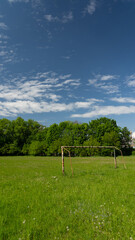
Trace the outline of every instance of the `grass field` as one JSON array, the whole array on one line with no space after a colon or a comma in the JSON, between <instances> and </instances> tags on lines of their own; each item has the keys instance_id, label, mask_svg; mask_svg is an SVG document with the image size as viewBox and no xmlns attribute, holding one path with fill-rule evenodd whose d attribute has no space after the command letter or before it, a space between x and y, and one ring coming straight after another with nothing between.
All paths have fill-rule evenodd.
<instances>
[{"instance_id":1,"label":"grass field","mask_svg":"<svg viewBox=\"0 0 135 240\"><path fill-rule=\"evenodd\" d=\"M121 240L135 239L135 157L125 157L127 169L124 169L120 156L118 159L118 168L114 170L113 162L113 158L105 157L77 158L72 158L72 163L74 171L74 176L72 177L69 158L65 158L65 168L66 174L62 177L61 166L61 158L55 157L0 157L0 240L73 240L100 240L123 239Z\"/></svg>"}]
</instances>

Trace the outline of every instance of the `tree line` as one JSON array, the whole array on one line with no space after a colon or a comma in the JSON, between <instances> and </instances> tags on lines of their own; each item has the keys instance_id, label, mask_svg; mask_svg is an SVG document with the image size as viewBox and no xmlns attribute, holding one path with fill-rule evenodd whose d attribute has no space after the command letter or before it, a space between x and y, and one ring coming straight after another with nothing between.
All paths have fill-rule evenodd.
<instances>
[{"instance_id":1,"label":"tree line","mask_svg":"<svg viewBox=\"0 0 135 240\"><path fill-rule=\"evenodd\" d=\"M26 121L23 118L19 117L15 120L11 121L5 118L0 119L0 156L9 155L25 155L56 156L61 154L61 146L115 146L122 150L123 154L128 155L132 154L132 148L130 145L130 132L126 127L122 128L118 126L115 120L111 119L105 117L90 121L89 123L82 123L67 121L62 122L58 124L55 123L48 127L44 126L40 124L36 121L30 119ZM77 149L72 150L72 155L77 156L102 155L111 155L111 149L79 149L75 148Z\"/></svg>"}]
</instances>

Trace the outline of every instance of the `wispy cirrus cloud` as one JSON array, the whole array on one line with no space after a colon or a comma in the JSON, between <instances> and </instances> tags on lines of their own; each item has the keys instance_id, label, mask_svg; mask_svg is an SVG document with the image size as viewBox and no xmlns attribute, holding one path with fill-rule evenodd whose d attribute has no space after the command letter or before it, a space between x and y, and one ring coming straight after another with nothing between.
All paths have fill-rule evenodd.
<instances>
[{"instance_id":1,"label":"wispy cirrus cloud","mask_svg":"<svg viewBox=\"0 0 135 240\"><path fill-rule=\"evenodd\" d=\"M0 22L0 29L3 30L7 30L8 29L7 25L3 22Z\"/></svg>"},{"instance_id":2,"label":"wispy cirrus cloud","mask_svg":"<svg viewBox=\"0 0 135 240\"><path fill-rule=\"evenodd\" d=\"M72 109L72 104L58 103L51 102L49 103L46 101L37 102L37 101L28 101L17 100L19 101L9 102L10 101L4 102L0 102L0 114L3 116L7 116L20 114L29 113L35 113L52 112L58 112L70 110Z\"/></svg>"},{"instance_id":3,"label":"wispy cirrus cloud","mask_svg":"<svg viewBox=\"0 0 135 240\"><path fill-rule=\"evenodd\" d=\"M115 75L99 75L99 77L102 81L106 81L116 79L119 77Z\"/></svg>"},{"instance_id":4,"label":"wispy cirrus cloud","mask_svg":"<svg viewBox=\"0 0 135 240\"><path fill-rule=\"evenodd\" d=\"M42 99L43 98L50 99L53 101L57 101L61 98L60 95L56 95L54 92L56 91L67 90L71 88L75 88L80 85L80 79L75 79L71 78L71 74L65 75L60 75L60 76L55 73L51 72L44 72L42 73L38 73L35 75L27 76L21 78L19 75L18 77L14 79L16 80L10 79L10 81L12 80L12 84L6 83L8 84L1 84L0 87L0 97L1 99L14 100L18 99L23 100L35 100L33 99L38 98Z\"/></svg>"},{"instance_id":5,"label":"wispy cirrus cloud","mask_svg":"<svg viewBox=\"0 0 135 240\"><path fill-rule=\"evenodd\" d=\"M120 77L119 76L113 75L103 75L97 74L99 75L94 75L94 78L88 80L88 84L90 87L90 85L95 87L96 88L100 90L104 90L106 94L111 94L119 92L119 88L117 84L115 84L110 80L116 80Z\"/></svg>"},{"instance_id":6,"label":"wispy cirrus cloud","mask_svg":"<svg viewBox=\"0 0 135 240\"><path fill-rule=\"evenodd\" d=\"M68 94L66 94L66 90L72 89L78 87L80 84L80 80L71 78L71 74L59 75L54 72L40 72L36 74L32 74L28 76L20 76L13 78L13 77L6 83L0 85L0 116L7 116L28 113L34 113L53 112L70 111L74 111L77 109L88 109L96 103L97 104L104 101L99 99L91 98L84 101L75 101L75 102L68 100L68 103L65 103L65 99L67 98ZM13 84L9 84L10 81ZM61 93L62 90L62 95ZM64 91L64 96L63 94Z\"/></svg>"},{"instance_id":7,"label":"wispy cirrus cloud","mask_svg":"<svg viewBox=\"0 0 135 240\"><path fill-rule=\"evenodd\" d=\"M115 102L122 103L135 103L135 98L127 97L114 97L116 98L111 98L110 100Z\"/></svg>"},{"instance_id":8,"label":"wispy cirrus cloud","mask_svg":"<svg viewBox=\"0 0 135 240\"><path fill-rule=\"evenodd\" d=\"M135 87L135 74L133 74L127 77L127 85L130 87Z\"/></svg>"},{"instance_id":9,"label":"wispy cirrus cloud","mask_svg":"<svg viewBox=\"0 0 135 240\"><path fill-rule=\"evenodd\" d=\"M1 29L0 38L0 63L3 65L7 63L13 62L12 63L15 61L15 46L13 46L9 45L9 39L10 39L8 35L9 31L9 30L8 26L3 22L5 21L1 22L0 23L0 31ZM3 21L3 16L1 16L1 17Z\"/></svg>"},{"instance_id":10,"label":"wispy cirrus cloud","mask_svg":"<svg viewBox=\"0 0 135 240\"><path fill-rule=\"evenodd\" d=\"M67 111L71 111L80 108L86 108L87 102L81 103L78 102L74 103L64 104L66 103L54 102L43 101L37 102L39 101L22 100L18 100L16 101L12 101L0 102L0 112L1 116L7 116L20 114L29 113L39 113L56 112ZM88 103L89 106L92 103Z\"/></svg>"},{"instance_id":11,"label":"wispy cirrus cloud","mask_svg":"<svg viewBox=\"0 0 135 240\"><path fill-rule=\"evenodd\" d=\"M73 20L73 13L71 12L66 13L68 14L63 14L62 17L54 16L50 14L47 14L44 16L47 21L50 22L59 22L64 24L69 22Z\"/></svg>"},{"instance_id":12,"label":"wispy cirrus cloud","mask_svg":"<svg viewBox=\"0 0 135 240\"><path fill-rule=\"evenodd\" d=\"M30 3L33 9L36 9L38 12L41 6L42 6L42 2L41 1L43 0L9 0L7 1L11 4L18 3Z\"/></svg>"},{"instance_id":13,"label":"wispy cirrus cloud","mask_svg":"<svg viewBox=\"0 0 135 240\"><path fill-rule=\"evenodd\" d=\"M72 114L71 117L74 118L90 118L100 116L117 115L126 114L130 114L135 113L135 106L115 106L109 105L111 106L97 106L95 107L90 111L86 113L82 114Z\"/></svg>"},{"instance_id":14,"label":"wispy cirrus cloud","mask_svg":"<svg viewBox=\"0 0 135 240\"><path fill-rule=\"evenodd\" d=\"M78 108L78 109L80 108L87 109L85 108L90 108L90 107L94 105L92 104L101 103L99 102L104 102L104 101L99 99L91 98L92 99L88 99L85 101L80 101L82 102L79 101L74 103L75 109Z\"/></svg>"},{"instance_id":15,"label":"wispy cirrus cloud","mask_svg":"<svg viewBox=\"0 0 135 240\"><path fill-rule=\"evenodd\" d=\"M88 5L86 7L84 11L84 14L89 13L87 14L93 15L96 10L97 5L97 1L95 0L90 0Z\"/></svg>"},{"instance_id":16,"label":"wispy cirrus cloud","mask_svg":"<svg viewBox=\"0 0 135 240\"><path fill-rule=\"evenodd\" d=\"M63 59L69 60L71 57L72 56L62 56Z\"/></svg>"},{"instance_id":17,"label":"wispy cirrus cloud","mask_svg":"<svg viewBox=\"0 0 135 240\"><path fill-rule=\"evenodd\" d=\"M47 21L50 22L54 22L59 21L59 18L57 16L53 16L50 14L48 14L44 16Z\"/></svg>"},{"instance_id":18,"label":"wispy cirrus cloud","mask_svg":"<svg viewBox=\"0 0 135 240\"><path fill-rule=\"evenodd\" d=\"M30 1L28 0L8 0L9 4L10 3L23 2L27 3L28 2Z\"/></svg>"},{"instance_id":19,"label":"wispy cirrus cloud","mask_svg":"<svg viewBox=\"0 0 135 240\"><path fill-rule=\"evenodd\" d=\"M70 12L66 14L63 14L61 21L62 23L66 23L72 21L73 19L73 14L70 10Z\"/></svg>"}]
</instances>

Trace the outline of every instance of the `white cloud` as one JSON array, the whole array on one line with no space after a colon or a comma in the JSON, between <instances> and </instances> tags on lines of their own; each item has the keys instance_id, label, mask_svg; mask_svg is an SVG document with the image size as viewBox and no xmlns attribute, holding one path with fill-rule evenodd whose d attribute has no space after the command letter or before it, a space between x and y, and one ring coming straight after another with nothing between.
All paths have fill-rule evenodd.
<instances>
[{"instance_id":1,"label":"white cloud","mask_svg":"<svg viewBox=\"0 0 135 240\"><path fill-rule=\"evenodd\" d=\"M64 91L75 88L80 85L80 79L75 79L71 78L71 74L64 75L60 75L60 76L53 72L40 72L35 75L23 76L19 75L15 77L11 76L10 84L5 82L4 84L0 84L0 115L5 116L21 114L26 113L35 113L52 112L69 111L73 111L76 109L85 109L90 107L94 104L102 101L97 99L92 98L85 101L80 101L65 103L65 99L69 96ZM64 98L61 94L56 94L56 89L57 91L61 90L65 93Z\"/></svg>"},{"instance_id":2,"label":"white cloud","mask_svg":"<svg viewBox=\"0 0 135 240\"><path fill-rule=\"evenodd\" d=\"M27 3L28 2L30 1L28 0L8 0L9 4L10 3L23 2Z\"/></svg>"},{"instance_id":3,"label":"white cloud","mask_svg":"<svg viewBox=\"0 0 135 240\"><path fill-rule=\"evenodd\" d=\"M13 102L2 102L1 101L0 106L4 107L4 110L7 110L7 113L11 114L28 113L34 113L53 112L58 112L62 111L71 110L73 108L72 104L67 104L67 105L63 103L52 103L54 102L49 103L45 101L38 102L34 101L17 101Z\"/></svg>"},{"instance_id":4,"label":"white cloud","mask_svg":"<svg viewBox=\"0 0 135 240\"><path fill-rule=\"evenodd\" d=\"M4 34L0 34L0 39L5 40L9 39L8 38L8 36Z\"/></svg>"},{"instance_id":5,"label":"white cloud","mask_svg":"<svg viewBox=\"0 0 135 240\"><path fill-rule=\"evenodd\" d=\"M127 85L130 87L135 87L135 74L133 74L127 77Z\"/></svg>"},{"instance_id":6,"label":"white cloud","mask_svg":"<svg viewBox=\"0 0 135 240\"><path fill-rule=\"evenodd\" d=\"M81 108L85 109L90 107L90 106L96 102L101 101L97 99L89 99L88 101L84 102L72 102L68 104L51 101L52 102L43 101L37 102L39 101L31 100L22 100L12 101L0 102L0 112L1 116L5 116L21 114L26 113L35 113L52 112L71 111ZM54 95L50 97L53 99L55 99L56 95Z\"/></svg>"},{"instance_id":7,"label":"white cloud","mask_svg":"<svg viewBox=\"0 0 135 240\"><path fill-rule=\"evenodd\" d=\"M2 64L0 64L0 71L1 73L4 69L4 65Z\"/></svg>"},{"instance_id":8,"label":"white cloud","mask_svg":"<svg viewBox=\"0 0 135 240\"><path fill-rule=\"evenodd\" d=\"M73 20L73 14L74 13L70 12L66 14L62 16L61 22L62 21L64 23L66 23Z\"/></svg>"},{"instance_id":9,"label":"white cloud","mask_svg":"<svg viewBox=\"0 0 135 240\"><path fill-rule=\"evenodd\" d=\"M50 15L52 14L47 14L44 16L47 21L50 22L60 22L64 24L69 22L73 20L73 14L74 13L70 12L66 14L65 14L61 17Z\"/></svg>"},{"instance_id":10,"label":"white cloud","mask_svg":"<svg viewBox=\"0 0 135 240\"><path fill-rule=\"evenodd\" d=\"M94 107L94 111L93 109L91 112L89 112L82 114L74 114L70 116L73 118L90 118L94 117L101 116L116 115L127 114L135 113L135 106L128 106L130 107L124 106L98 106Z\"/></svg>"},{"instance_id":11,"label":"white cloud","mask_svg":"<svg viewBox=\"0 0 135 240\"><path fill-rule=\"evenodd\" d=\"M135 99L134 98L126 97L114 97L116 98L111 98L111 101L119 102L120 103L135 103Z\"/></svg>"},{"instance_id":12,"label":"white cloud","mask_svg":"<svg viewBox=\"0 0 135 240\"><path fill-rule=\"evenodd\" d=\"M97 82L97 79L89 79L88 81L88 85L92 85L96 86Z\"/></svg>"},{"instance_id":13,"label":"white cloud","mask_svg":"<svg viewBox=\"0 0 135 240\"><path fill-rule=\"evenodd\" d=\"M62 56L63 59L69 60L71 57L72 56Z\"/></svg>"},{"instance_id":14,"label":"white cloud","mask_svg":"<svg viewBox=\"0 0 135 240\"><path fill-rule=\"evenodd\" d=\"M76 87L80 85L81 83L80 84L80 79L68 79L64 81L55 85L55 86L53 87L58 88L64 87L64 89L70 89L71 86L75 86Z\"/></svg>"},{"instance_id":15,"label":"white cloud","mask_svg":"<svg viewBox=\"0 0 135 240\"><path fill-rule=\"evenodd\" d=\"M107 84L103 85L99 84L99 87L107 92L105 93L107 94L111 94L119 92L119 89L117 85L113 85L111 84L105 85Z\"/></svg>"},{"instance_id":16,"label":"white cloud","mask_svg":"<svg viewBox=\"0 0 135 240\"><path fill-rule=\"evenodd\" d=\"M85 9L85 14L86 12L89 13L91 16L96 10L97 3L96 0L90 0L89 3Z\"/></svg>"},{"instance_id":17,"label":"white cloud","mask_svg":"<svg viewBox=\"0 0 135 240\"><path fill-rule=\"evenodd\" d=\"M103 75L102 77L101 75L101 80L106 81L111 80L119 78L118 77L114 75Z\"/></svg>"},{"instance_id":18,"label":"white cloud","mask_svg":"<svg viewBox=\"0 0 135 240\"><path fill-rule=\"evenodd\" d=\"M66 74L68 75L60 75L59 78L64 80L71 77L71 74Z\"/></svg>"},{"instance_id":19,"label":"white cloud","mask_svg":"<svg viewBox=\"0 0 135 240\"><path fill-rule=\"evenodd\" d=\"M83 109L88 108L90 107L97 102L103 102L103 100L96 99L92 98L93 99L87 99L87 101L81 102L75 102L74 104L76 109L77 108L85 108Z\"/></svg>"},{"instance_id":20,"label":"white cloud","mask_svg":"<svg viewBox=\"0 0 135 240\"><path fill-rule=\"evenodd\" d=\"M128 86L133 87L135 87L135 80L133 80L129 82L128 85Z\"/></svg>"},{"instance_id":21,"label":"white cloud","mask_svg":"<svg viewBox=\"0 0 135 240\"><path fill-rule=\"evenodd\" d=\"M12 75L9 81L10 83L4 81L0 85L0 90L1 108L0 114L2 114L1 111L5 114L8 113L8 114L12 113L15 114L29 111L30 113L38 111L42 112L57 111L62 111L75 108L78 108L78 104L73 103L69 104L61 103L63 100L61 95L55 93L61 90L64 92L69 89L78 87L80 84L80 80L71 78L71 74L63 75L59 75L53 72L40 72L35 75L31 75L21 77L20 74L14 78ZM4 67L0 64L0 69ZM33 110L32 106L35 106L35 110ZM44 109L43 104L45 107ZM36 109L39 108L39 110Z\"/></svg>"},{"instance_id":22,"label":"white cloud","mask_svg":"<svg viewBox=\"0 0 135 240\"><path fill-rule=\"evenodd\" d=\"M5 30L7 30L8 29L7 25L3 22L0 22L0 29Z\"/></svg>"},{"instance_id":23,"label":"white cloud","mask_svg":"<svg viewBox=\"0 0 135 240\"><path fill-rule=\"evenodd\" d=\"M59 18L57 16L53 17L53 16L49 14L50 15L45 15L45 19L49 22L52 22L59 21Z\"/></svg>"},{"instance_id":24,"label":"white cloud","mask_svg":"<svg viewBox=\"0 0 135 240\"><path fill-rule=\"evenodd\" d=\"M117 84L112 83L111 80L118 79L119 77L120 76L112 75L103 75L97 74L99 75L94 75L94 78L88 80L88 85L93 85L94 87L99 89L100 90L105 90L106 94L110 94L119 92L119 88Z\"/></svg>"}]
</instances>

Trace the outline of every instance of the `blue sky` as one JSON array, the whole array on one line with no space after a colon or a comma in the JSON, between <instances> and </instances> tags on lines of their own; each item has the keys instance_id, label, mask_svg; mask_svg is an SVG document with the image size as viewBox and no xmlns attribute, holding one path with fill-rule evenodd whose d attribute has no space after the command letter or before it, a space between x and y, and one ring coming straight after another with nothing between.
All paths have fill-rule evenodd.
<instances>
[{"instance_id":1,"label":"blue sky","mask_svg":"<svg viewBox=\"0 0 135 240\"><path fill-rule=\"evenodd\" d=\"M135 132L135 27L135 0L21 0L1 0L0 3L0 118L7 118L12 120L19 116L26 120L30 118L35 120L47 126L53 123L57 123L68 120L72 121L87 122L100 117L108 117L116 120L118 125L122 127L127 126L129 130Z\"/></svg>"}]
</instances>

